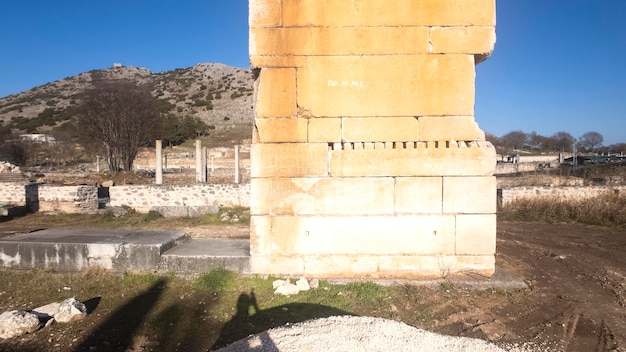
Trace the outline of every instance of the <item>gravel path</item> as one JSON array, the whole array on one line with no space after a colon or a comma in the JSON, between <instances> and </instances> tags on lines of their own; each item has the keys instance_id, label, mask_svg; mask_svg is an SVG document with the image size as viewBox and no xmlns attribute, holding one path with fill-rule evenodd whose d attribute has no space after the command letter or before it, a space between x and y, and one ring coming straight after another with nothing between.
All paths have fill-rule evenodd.
<instances>
[{"instance_id":1,"label":"gravel path","mask_svg":"<svg viewBox=\"0 0 626 352\"><path fill-rule=\"evenodd\" d=\"M379 318L348 316L336 316L275 328L238 341L218 351L223 352L286 352L327 351L331 352L346 351L420 351L506 352L501 348L482 340L459 337L444 336L418 329L399 322Z\"/></svg>"}]
</instances>

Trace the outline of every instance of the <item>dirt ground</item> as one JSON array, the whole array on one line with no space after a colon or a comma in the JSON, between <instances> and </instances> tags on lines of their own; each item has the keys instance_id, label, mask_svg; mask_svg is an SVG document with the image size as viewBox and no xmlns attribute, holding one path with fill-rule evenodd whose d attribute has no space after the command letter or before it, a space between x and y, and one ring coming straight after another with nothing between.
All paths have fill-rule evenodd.
<instances>
[{"instance_id":1,"label":"dirt ground","mask_svg":"<svg viewBox=\"0 0 626 352\"><path fill-rule=\"evenodd\" d=\"M504 299L492 299L487 295L473 308L466 302L453 301L438 303L451 312L443 324L449 326L451 334L463 334L468 330L479 331L490 341L533 342L538 346L550 346L559 351L625 351L626 344L626 229L565 224L517 223L498 223L497 251L497 264L524 279L530 289L513 293Z\"/></svg>"},{"instance_id":2,"label":"dirt ground","mask_svg":"<svg viewBox=\"0 0 626 352\"><path fill-rule=\"evenodd\" d=\"M297 295L290 298L290 304L278 307L263 309L264 303L274 298L261 298L262 290L257 293L262 311L252 316L237 316L235 312L211 315L211 306L219 298L187 291L185 284L169 282L169 291L162 289L163 283L157 282L147 290L134 292L132 287L120 287L117 298L102 297L102 303L92 302L93 312L83 322L66 325L56 324L44 330L15 339L0 341L0 351L205 351L216 343L224 345L253 333L294 321L293 312L297 310L300 314L297 320L340 314L366 315L398 320L414 326L444 334L481 338L512 351L568 351L577 352L626 351L626 229L568 224L522 223L498 222L497 259L498 266L524 279L530 288L517 291L497 289L474 291L443 284L439 287L405 285L394 289L395 294L379 305L357 304L348 312L325 306L300 303ZM77 297L93 298L95 292L106 292L106 288L90 273L64 277L62 282L49 282L55 279L39 273L17 273L0 270L0 310L18 309L35 304L29 297L43 286L70 286ZM246 226L227 226L197 229L194 236L243 237ZM122 313L129 303L128 298L141 309L149 309L149 303L161 307L153 318L136 318L137 313ZM219 297L238 306L242 297L251 298L243 294L237 297ZM49 297L68 295L60 290Z\"/></svg>"}]
</instances>

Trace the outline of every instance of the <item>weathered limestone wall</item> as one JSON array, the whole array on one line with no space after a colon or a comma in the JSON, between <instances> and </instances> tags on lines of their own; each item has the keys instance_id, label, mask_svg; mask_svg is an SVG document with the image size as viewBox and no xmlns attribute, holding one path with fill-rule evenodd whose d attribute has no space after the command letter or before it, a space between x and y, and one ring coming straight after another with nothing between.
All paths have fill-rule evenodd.
<instances>
[{"instance_id":1,"label":"weathered limestone wall","mask_svg":"<svg viewBox=\"0 0 626 352\"><path fill-rule=\"evenodd\" d=\"M9 183L2 182L0 185L0 202L5 203L11 203L17 206L22 206L26 205L26 184L23 182L16 182L18 183L8 182Z\"/></svg>"},{"instance_id":2,"label":"weathered limestone wall","mask_svg":"<svg viewBox=\"0 0 626 352\"><path fill-rule=\"evenodd\" d=\"M110 206L128 206L139 212L147 212L156 207L163 207L184 206L188 207L209 206L217 205L220 206L237 206L248 207L250 196L250 184L190 184L186 185L140 185L114 186L109 188L110 202Z\"/></svg>"},{"instance_id":3,"label":"weathered limestone wall","mask_svg":"<svg viewBox=\"0 0 626 352\"><path fill-rule=\"evenodd\" d=\"M109 188L110 206L129 206L137 211L146 213L151 210L158 210L163 207L170 208L169 213L177 214L175 207L181 208L178 216L188 216L193 207L218 206L234 206L249 207L250 201L250 183L246 184L200 184L178 185L138 185L114 186ZM33 183L28 184L22 183L0 183L0 202L7 202L19 206L28 206L32 211L75 213L91 213L98 210L98 189L94 186L65 186L45 185ZM189 208L186 213L182 213L184 207Z\"/></svg>"},{"instance_id":4,"label":"weathered limestone wall","mask_svg":"<svg viewBox=\"0 0 626 352\"><path fill-rule=\"evenodd\" d=\"M438 277L457 272L468 271L489 275L494 271L496 216L495 150L486 140L473 118L475 64L490 55L495 42L495 0L250 0L250 63L260 71L256 82L255 133L251 150L252 213L251 236L252 270L259 273L304 274L313 276Z\"/></svg>"},{"instance_id":5,"label":"weathered limestone wall","mask_svg":"<svg viewBox=\"0 0 626 352\"><path fill-rule=\"evenodd\" d=\"M98 196L97 187L93 186L65 186L43 185L39 184L37 188L38 196L38 210L44 212L82 213L88 213L97 211L98 207Z\"/></svg>"}]
</instances>

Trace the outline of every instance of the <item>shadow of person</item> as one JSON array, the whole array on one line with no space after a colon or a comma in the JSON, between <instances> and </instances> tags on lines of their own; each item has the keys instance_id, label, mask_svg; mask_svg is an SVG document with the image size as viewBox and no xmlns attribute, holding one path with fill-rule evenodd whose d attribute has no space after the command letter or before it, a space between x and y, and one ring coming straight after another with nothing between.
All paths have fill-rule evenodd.
<instances>
[{"instance_id":1,"label":"shadow of person","mask_svg":"<svg viewBox=\"0 0 626 352\"><path fill-rule=\"evenodd\" d=\"M113 313L101 324L81 343L72 351L78 352L87 351L112 351L125 350L132 345L134 334L144 320L149 311L156 305L163 292L165 283L165 279L160 279L143 292L129 301ZM100 300L98 296L97 301L89 302L89 306L95 309L95 305L99 304Z\"/></svg>"},{"instance_id":2,"label":"shadow of person","mask_svg":"<svg viewBox=\"0 0 626 352\"><path fill-rule=\"evenodd\" d=\"M277 350L268 334L263 333L270 329L288 324L298 323L308 320L341 315L354 315L354 314L332 307L317 304L299 303L293 303L279 306L263 310L259 309L254 292L253 290L249 293L241 293L237 301L236 312L232 319L223 326L219 337L209 350L213 350L225 347L239 340L254 334L262 333L260 337L262 344L258 350L261 351L275 351ZM251 309L254 313L250 314Z\"/></svg>"}]
</instances>

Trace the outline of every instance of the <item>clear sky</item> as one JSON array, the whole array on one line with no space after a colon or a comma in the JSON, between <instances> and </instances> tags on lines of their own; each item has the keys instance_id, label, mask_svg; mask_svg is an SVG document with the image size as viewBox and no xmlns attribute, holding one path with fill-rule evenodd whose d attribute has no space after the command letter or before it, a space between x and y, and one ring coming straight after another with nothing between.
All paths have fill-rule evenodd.
<instances>
[{"instance_id":1,"label":"clear sky","mask_svg":"<svg viewBox=\"0 0 626 352\"><path fill-rule=\"evenodd\" d=\"M482 129L499 137L513 129L549 136L558 131L567 131L577 138L587 131L596 131L604 135L605 145L626 141L626 0L497 0L497 30L498 40L493 56L477 67L475 117ZM247 0L241 0L61 0L0 0L0 97L24 91L39 85L91 70L111 67L115 62L149 69L157 72L192 66L200 62L218 62L237 67L248 67Z\"/></svg>"}]
</instances>

